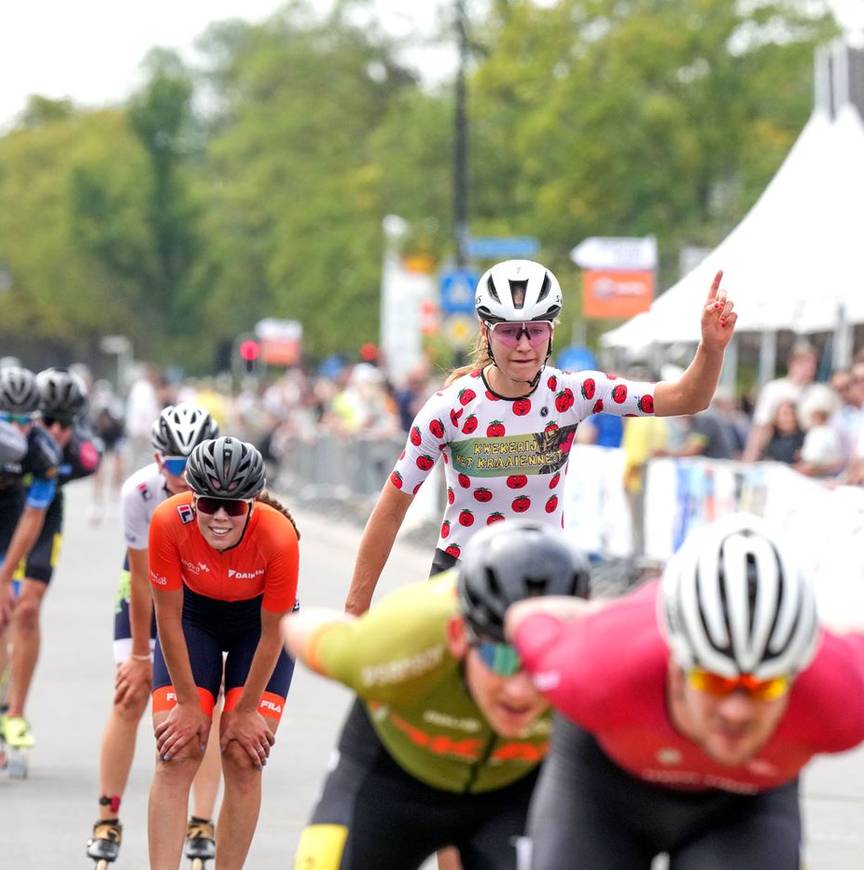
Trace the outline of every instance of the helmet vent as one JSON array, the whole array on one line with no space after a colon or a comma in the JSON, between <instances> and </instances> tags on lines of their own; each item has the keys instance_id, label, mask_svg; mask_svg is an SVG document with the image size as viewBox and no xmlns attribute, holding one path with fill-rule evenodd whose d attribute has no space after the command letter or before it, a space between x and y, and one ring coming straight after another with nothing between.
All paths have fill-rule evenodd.
<instances>
[{"instance_id":1,"label":"helmet vent","mask_svg":"<svg viewBox=\"0 0 864 870\"><path fill-rule=\"evenodd\" d=\"M510 280L510 290L514 308L518 310L524 308L528 282L522 280L518 281Z\"/></svg>"},{"instance_id":2,"label":"helmet vent","mask_svg":"<svg viewBox=\"0 0 864 870\"><path fill-rule=\"evenodd\" d=\"M544 300L548 296L551 289L551 280L548 272L544 272L544 276L539 295L537 301L540 302Z\"/></svg>"},{"instance_id":3,"label":"helmet vent","mask_svg":"<svg viewBox=\"0 0 864 870\"><path fill-rule=\"evenodd\" d=\"M501 301L494 283L492 276L490 275L488 279L487 284L488 291L490 295L494 300L500 304Z\"/></svg>"}]
</instances>

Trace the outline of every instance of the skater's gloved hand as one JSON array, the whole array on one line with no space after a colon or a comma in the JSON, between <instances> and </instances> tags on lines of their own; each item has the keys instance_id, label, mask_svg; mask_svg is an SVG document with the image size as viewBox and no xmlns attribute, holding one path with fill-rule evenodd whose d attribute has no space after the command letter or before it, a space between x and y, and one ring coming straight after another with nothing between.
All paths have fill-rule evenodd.
<instances>
[{"instance_id":1,"label":"skater's gloved hand","mask_svg":"<svg viewBox=\"0 0 864 870\"><path fill-rule=\"evenodd\" d=\"M170 761L192 741L194 751L202 753L207 742L212 721L201 709L197 701L186 703L178 703L171 710L163 722L156 727L155 732L157 752L161 760Z\"/></svg>"},{"instance_id":2,"label":"skater's gloved hand","mask_svg":"<svg viewBox=\"0 0 864 870\"><path fill-rule=\"evenodd\" d=\"M220 746L223 753L227 748L229 743L234 740L246 751L255 766L260 769L266 764L270 749L275 742L275 737L268 726L264 717L255 710L251 711L235 710L222 712Z\"/></svg>"},{"instance_id":3,"label":"skater's gloved hand","mask_svg":"<svg viewBox=\"0 0 864 870\"><path fill-rule=\"evenodd\" d=\"M152 680L152 665L150 661L137 660L131 657L119 665L116 671L114 704L126 707L132 707L137 700L150 694Z\"/></svg>"}]
</instances>

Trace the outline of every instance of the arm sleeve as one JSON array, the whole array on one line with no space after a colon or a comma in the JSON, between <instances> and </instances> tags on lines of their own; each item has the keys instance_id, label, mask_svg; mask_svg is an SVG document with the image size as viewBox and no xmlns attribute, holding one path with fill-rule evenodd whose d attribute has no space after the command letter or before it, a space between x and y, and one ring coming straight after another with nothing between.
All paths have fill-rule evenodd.
<instances>
[{"instance_id":1,"label":"arm sleeve","mask_svg":"<svg viewBox=\"0 0 864 870\"><path fill-rule=\"evenodd\" d=\"M89 476L95 473L101 461L101 451L94 440L76 431L64 452L64 458L62 478L63 482L74 480Z\"/></svg>"},{"instance_id":2,"label":"arm sleeve","mask_svg":"<svg viewBox=\"0 0 864 870\"><path fill-rule=\"evenodd\" d=\"M564 622L551 614L539 613L528 617L520 625L514 639L514 644L535 686L558 711L588 730L596 730L598 724L591 712L591 676L586 635L592 618L577 622Z\"/></svg>"},{"instance_id":3,"label":"arm sleeve","mask_svg":"<svg viewBox=\"0 0 864 870\"><path fill-rule=\"evenodd\" d=\"M145 501L141 491L130 478L124 484L121 491L121 506L123 531L126 545L134 549L148 549L148 522Z\"/></svg>"},{"instance_id":4,"label":"arm sleeve","mask_svg":"<svg viewBox=\"0 0 864 870\"><path fill-rule=\"evenodd\" d=\"M290 611L295 604L297 591L299 566L299 548L296 534L290 521L279 513L267 515L270 551L267 560L267 572L265 580L262 608L271 612L282 613Z\"/></svg>"},{"instance_id":5,"label":"arm sleeve","mask_svg":"<svg viewBox=\"0 0 864 870\"><path fill-rule=\"evenodd\" d=\"M310 639L309 658L319 672L351 688L364 700L407 703L425 693L455 663L447 648L447 623L456 606L452 577L408 586L388 596L361 617L351 622L335 622L324 626Z\"/></svg>"},{"instance_id":6,"label":"arm sleeve","mask_svg":"<svg viewBox=\"0 0 864 870\"><path fill-rule=\"evenodd\" d=\"M403 451L396 463L394 470L390 477L390 482L399 489L409 494L416 493L431 471L451 437L452 424L450 420L443 393L435 393L424 405L418 413L413 422Z\"/></svg>"},{"instance_id":7,"label":"arm sleeve","mask_svg":"<svg viewBox=\"0 0 864 870\"><path fill-rule=\"evenodd\" d=\"M555 403L556 410L560 413L566 411L571 407L577 422L585 419L593 414L607 413L619 416L646 416L654 414L654 392L655 384L647 382L636 382L622 379L596 371L562 372L562 389L556 394Z\"/></svg>"},{"instance_id":8,"label":"arm sleeve","mask_svg":"<svg viewBox=\"0 0 864 870\"><path fill-rule=\"evenodd\" d=\"M53 500L57 490L57 482L56 478L49 479L39 478L34 478L27 492L26 501L26 506L44 510L48 508Z\"/></svg>"},{"instance_id":9,"label":"arm sleeve","mask_svg":"<svg viewBox=\"0 0 864 870\"><path fill-rule=\"evenodd\" d=\"M154 589L165 591L182 589L182 581L179 550L175 539L176 529L176 506L169 501L162 503L153 515L150 526L148 547L149 579Z\"/></svg>"}]
</instances>

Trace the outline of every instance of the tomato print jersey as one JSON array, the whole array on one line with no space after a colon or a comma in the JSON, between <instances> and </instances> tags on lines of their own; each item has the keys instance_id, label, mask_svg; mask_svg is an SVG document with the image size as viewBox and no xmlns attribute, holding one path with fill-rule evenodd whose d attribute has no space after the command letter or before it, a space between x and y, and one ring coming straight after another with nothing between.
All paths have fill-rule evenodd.
<instances>
[{"instance_id":1,"label":"tomato print jersey","mask_svg":"<svg viewBox=\"0 0 864 870\"><path fill-rule=\"evenodd\" d=\"M416 416L404 449L389 479L394 486L409 493L416 493L441 455L445 463L447 503L437 547L458 559L467 541L478 528L514 517L527 517L563 527L562 496L568 458L578 424L592 414L604 412L625 416L640 416L654 414L654 384L628 381L594 371L567 372L546 366L532 394L512 400L493 393L480 371L464 376L431 397Z\"/></svg>"}]
</instances>

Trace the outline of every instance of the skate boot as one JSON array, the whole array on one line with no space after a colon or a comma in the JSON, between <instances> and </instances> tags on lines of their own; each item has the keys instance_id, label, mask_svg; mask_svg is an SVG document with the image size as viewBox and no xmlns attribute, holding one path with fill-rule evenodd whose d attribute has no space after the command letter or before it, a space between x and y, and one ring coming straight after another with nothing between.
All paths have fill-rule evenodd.
<instances>
[{"instance_id":1,"label":"skate boot","mask_svg":"<svg viewBox=\"0 0 864 870\"><path fill-rule=\"evenodd\" d=\"M98 820L94 825L93 833L87 844L87 856L94 860L96 864L96 870L106 870L108 864L113 862L118 858L122 837L122 826L118 819Z\"/></svg>"},{"instance_id":2,"label":"skate boot","mask_svg":"<svg viewBox=\"0 0 864 870\"><path fill-rule=\"evenodd\" d=\"M6 747L6 765L9 777L13 779L27 779L29 766L29 752L35 745L35 738L30 730L28 722L21 716L11 716L7 714L2 719L2 737Z\"/></svg>"},{"instance_id":3,"label":"skate boot","mask_svg":"<svg viewBox=\"0 0 864 870\"><path fill-rule=\"evenodd\" d=\"M215 829L212 821L191 816L188 823L185 850L185 856L191 860L191 870L205 870L206 862L215 858Z\"/></svg>"}]
</instances>

